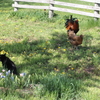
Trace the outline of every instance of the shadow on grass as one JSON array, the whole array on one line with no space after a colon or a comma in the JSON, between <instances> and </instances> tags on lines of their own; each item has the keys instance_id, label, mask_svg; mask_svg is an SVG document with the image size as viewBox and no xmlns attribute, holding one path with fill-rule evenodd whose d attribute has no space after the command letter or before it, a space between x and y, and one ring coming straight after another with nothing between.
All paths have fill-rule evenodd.
<instances>
[{"instance_id":1,"label":"shadow on grass","mask_svg":"<svg viewBox=\"0 0 100 100\"><path fill-rule=\"evenodd\" d=\"M23 69L25 68L27 69L27 66L32 66L34 67L34 65L39 67L40 68L46 68L47 66L48 70L53 70L55 67L61 69L61 71L68 69L70 69L69 67L77 69L78 68L83 67L87 68L88 67L92 67L96 66L94 64L95 62L99 65L100 63L95 61L96 60L96 59L93 54L95 52L99 54L100 54L99 47L100 46L91 46L91 42L93 38L94 37L88 36L88 35L84 37L84 41L81 47L80 45L78 50L73 49L71 44L69 42L67 36L67 34L63 33L59 33L57 32L52 34L52 39L48 41L42 39L38 40L34 40L31 42L27 39L21 42L17 42L10 44L1 45L1 50L4 50L12 54L18 55L20 56L22 55L25 62L24 64L19 65L17 66L21 66L21 70L23 67ZM28 68L28 69L31 68L31 67Z\"/></svg>"},{"instance_id":2,"label":"shadow on grass","mask_svg":"<svg viewBox=\"0 0 100 100\"><path fill-rule=\"evenodd\" d=\"M51 73L51 72L55 72L60 74L63 72L70 78L68 79L75 80L79 79L82 81L89 78L92 80L93 80L91 75L99 75L99 73L97 73L98 68L95 66L100 64L100 62L95 61L99 58L96 58L93 54L94 52L100 53L98 45L94 46L91 46L91 42L93 38L90 36L85 36L84 42L82 46L80 46L79 50L74 50L71 45L68 41L67 36L67 34L63 33L57 33L57 32L52 34L52 39L48 41L42 39L38 40L34 40L31 42L27 39L21 42L17 42L10 44L1 45L1 50L4 50L12 54L14 54L20 56L22 55L23 57L24 62L23 63L18 65L19 72L23 72L26 70L30 75L36 74L40 75L45 74L45 75ZM61 98L61 92L60 94L58 90L58 94ZM39 79L37 83L43 80ZM90 70L91 67L94 70ZM44 82L43 84L45 85L46 83ZM91 86L94 86L95 88L95 84ZM53 69L57 68L56 69L56 70ZM90 69L89 70L85 70L88 69ZM83 89L82 89L83 91L85 90ZM95 80L98 81L100 80ZM61 89L60 87L59 89Z\"/></svg>"}]
</instances>

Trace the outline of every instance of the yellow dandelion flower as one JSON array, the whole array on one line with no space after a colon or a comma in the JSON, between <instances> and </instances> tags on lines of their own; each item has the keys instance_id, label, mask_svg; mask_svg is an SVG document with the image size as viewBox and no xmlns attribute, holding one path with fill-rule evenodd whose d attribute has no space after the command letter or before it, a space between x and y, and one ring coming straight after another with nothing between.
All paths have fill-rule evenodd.
<instances>
[{"instance_id":1,"label":"yellow dandelion flower","mask_svg":"<svg viewBox=\"0 0 100 100\"><path fill-rule=\"evenodd\" d=\"M56 69L57 73L59 70L60 69Z\"/></svg>"},{"instance_id":2,"label":"yellow dandelion flower","mask_svg":"<svg viewBox=\"0 0 100 100\"><path fill-rule=\"evenodd\" d=\"M26 54L25 50L24 53L25 54Z\"/></svg>"},{"instance_id":3,"label":"yellow dandelion flower","mask_svg":"<svg viewBox=\"0 0 100 100\"><path fill-rule=\"evenodd\" d=\"M31 54L30 52L29 56L33 56L32 52Z\"/></svg>"},{"instance_id":4,"label":"yellow dandelion flower","mask_svg":"<svg viewBox=\"0 0 100 100\"><path fill-rule=\"evenodd\" d=\"M46 49L45 47L44 49Z\"/></svg>"},{"instance_id":5,"label":"yellow dandelion flower","mask_svg":"<svg viewBox=\"0 0 100 100\"><path fill-rule=\"evenodd\" d=\"M2 43L2 40L0 40L0 43Z\"/></svg>"},{"instance_id":6,"label":"yellow dandelion flower","mask_svg":"<svg viewBox=\"0 0 100 100\"><path fill-rule=\"evenodd\" d=\"M53 69L56 70L56 68Z\"/></svg>"},{"instance_id":7,"label":"yellow dandelion flower","mask_svg":"<svg viewBox=\"0 0 100 100\"><path fill-rule=\"evenodd\" d=\"M7 54L9 53L3 50L1 52L0 50L0 54Z\"/></svg>"},{"instance_id":8,"label":"yellow dandelion flower","mask_svg":"<svg viewBox=\"0 0 100 100\"><path fill-rule=\"evenodd\" d=\"M59 46L58 48L60 48Z\"/></svg>"},{"instance_id":9,"label":"yellow dandelion flower","mask_svg":"<svg viewBox=\"0 0 100 100\"><path fill-rule=\"evenodd\" d=\"M54 69L55 71L59 71L59 69L55 68Z\"/></svg>"},{"instance_id":10,"label":"yellow dandelion flower","mask_svg":"<svg viewBox=\"0 0 100 100\"><path fill-rule=\"evenodd\" d=\"M6 53L5 52L3 49L0 53L2 54Z\"/></svg>"},{"instance_id":11,"label":"yellow dandelion flower","mask_svg":"<svg viewBox=\"0 0 100 100\"><path fill-rule=\"evenodd\" d=\"M48 41L45 42L48 43Z\"/></svg>"},{"instance_id":12,"label":"yellow dandelion flower","mask_svg":"<svg viewBox=\"0 0 100 100\"><path fill-rule=\"evenodd\" d=\"M71 68L71 70L74 70L74 68Z\"/></svg>"},{"instance_id":13,"label":"yellow dandelion flower","mask_svg":"<svg viewBox=\"0 0 100 100\"><path fill-rule=\"evenodd\" d=\"M79 18L78 21L81 21Z\"/></svg>"},{"instance_id":14,"label":"yellow dandelion flower","mask_svg":"<svg viewBox=\"0 0 100 100\"><path fill-rule=\"evenodd\" d=\"M11 57L13 59L16 57Z\"/></svg>"},{"instance_id":15,"label":"yellow dandelion flower","mask_svg":"<svg viewBox=\"0 0 100 100\"><path fill-rule=\"evenodd\" d=\"M66 49L63 49L63 51L66 51Z\"/></svg>"},{"instance_id":16,"label":"yellow dandelion flower","mask_svg":"<svg viewBox=\"0 0 100 100\"><path fill-rule=\"evenodd\" d=\"M4 42L7 43L8 43L8 41Z\"/></svg>"},{"instance_id":17,"label":"yellow dandelion flower","mask_svg":"<svg viewBox=\"0 0 100 100\"><path fill-rule=\"evenodd\" d=\"M8 54L8 52L5 53Z\"/></svg>"},{"instance_id":18,"label":"yellow dandelion flower","mask_svg":"<svg viewBox=\"0 0 100 100\"><path fill-rule=\"evenodd\" d=\"M62 72L62 74L65 74L65 72Z\"/></svg>"}]
</instances>

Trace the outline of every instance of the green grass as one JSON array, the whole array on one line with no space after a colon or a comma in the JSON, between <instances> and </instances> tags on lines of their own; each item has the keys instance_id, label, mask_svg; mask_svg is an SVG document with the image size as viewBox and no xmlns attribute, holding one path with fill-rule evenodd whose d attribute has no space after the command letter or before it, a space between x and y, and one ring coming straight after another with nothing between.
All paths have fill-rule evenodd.
<instances>
[{"instance_id":1,"label":"green grass","mask_svg":"<svg viewBox=\"0 0 100 100\"><path fill-rule=\"evenodd\" d=\"M59 100L99 100L100 94L100 76L99 78L100 72L100 61L99 63L100 56L100 52L99 47L100 41L99 36L100 38L100 21L94 21L94 19L90 17L73 14L73 16L78 18L80 20L79 25L80 23L80 30L77 35L84 34L84 39L83 43L79 48L79 50L74 50L68 40L66 30L64 26L66 20L65 19L70 16L70 13L58 12L55 11L55 16L51 19L48 18L48 10L44 12L44 10L23 9L19 9L17 12L13 12L13 8L11 7L12 1L10 0L0 0L0 4L2 3L0 10L0 51L4 52L5 50L8 54L6 55L13 61L14 61L17 66L19 73L23 73L24 72L28 74L23 77L18 77L10 75L5 78L0 78L0 99L7 100ZM74 3L82 3L77 0L74 0ZM0 62L0 73L3 68ZM73 0L69 0L68 2L73 2ZM83 3L86 4L88 3Z\"/></svg>"}]
</instances>

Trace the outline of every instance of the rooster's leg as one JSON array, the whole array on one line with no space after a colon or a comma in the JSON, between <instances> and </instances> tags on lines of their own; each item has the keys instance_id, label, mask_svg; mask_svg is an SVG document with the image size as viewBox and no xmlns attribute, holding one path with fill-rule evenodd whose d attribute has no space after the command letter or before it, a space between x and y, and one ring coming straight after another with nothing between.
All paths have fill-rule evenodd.
<instances>
[{"instance_id":1,"label":"rooster's leg","mask_svg":"<svg viewBox=\"0 0 100 100\"><path fill-rule=\"evenodd\" d=\"M78 50L78 46L73 46L74 49Z\"/></svg>"}]
</instances>

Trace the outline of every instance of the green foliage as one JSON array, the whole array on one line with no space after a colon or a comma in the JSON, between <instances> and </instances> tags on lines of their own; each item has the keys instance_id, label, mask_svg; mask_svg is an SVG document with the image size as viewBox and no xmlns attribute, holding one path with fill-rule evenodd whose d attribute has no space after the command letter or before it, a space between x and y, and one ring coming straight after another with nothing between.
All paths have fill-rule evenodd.
<instances>
[{"instance_id":1,"label":"green foliage","mask_svg":"<svg viewBox=\"0 0 100 100\"><path fill-rule=\"evenodd\" d=\"M11 12L10 16L8 17L13 17L11 18L15 17L14 18L24 19L22 18L29 19L30 19L31 17L32 21L41 20L39 21L46 20L48 17L48 13L47 12L43 12L42 10L42 13L40 9L40 11L35 10L33 11L25 11L27 12L23 11L15 12Z\"/></svg>"},{"instance_id":2,"label":"green foliage","mask_svg":"<svg viewBox=\"0 0 100 100\"><path fill-rule=\"evenodd\" d=\"M81 89L81 85L80 81L77 81L74 79L69 78L67 75L60 74L56 74L53 72L51 72L50 75L48 75L41 80L43 81L39 81L44 85L44 92L47 93L47 92L51 94L54 93L52 94L56 94L57 98L64 98L65 100L69 100L70 98L74 98L77 93L78 95L78 91Z\"/></svg>"}]
</instances>

